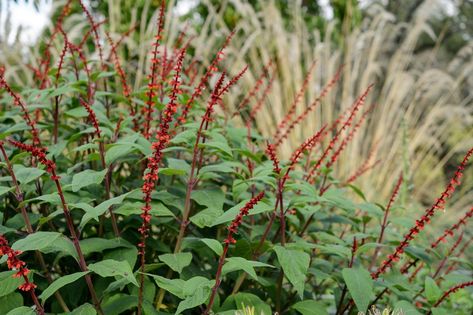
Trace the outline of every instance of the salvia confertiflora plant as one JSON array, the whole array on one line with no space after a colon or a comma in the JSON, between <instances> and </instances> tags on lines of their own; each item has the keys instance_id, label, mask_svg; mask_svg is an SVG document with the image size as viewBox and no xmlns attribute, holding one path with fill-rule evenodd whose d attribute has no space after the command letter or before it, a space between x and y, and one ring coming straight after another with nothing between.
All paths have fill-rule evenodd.
<instances>
[{"instance_id":1,"label":"salvia confertiflora plant","mask_svg":"<svg viewBox=\"0 0 473 315\"><path fill-rule=\"evenodd\" d=\"M425 227L450 215L448 203L468 166L473 150L466 151L443 191L432 191L430 204L424 209L401 209L397 200L403 181L403 173L390 185L393 195L383 204L370 203L356 186L357 178L376 175L373 167L382 167L382 161L366 163L340 179L332 175L339 157L361 125L369 122L373 107L371 85L339 116L322 124L284 160L280 159L280 147L292 130L303 122L341 77L343 65L302 114L295 111L308 85L304 83L273 137L263 138L254 127L255 118L277 77L278 59L261 66L255 88L244 92L239 104L228 106L225 96L239 89L239 81L247 72L246 66L234 73L227 72L225 50L235 33L222 37L212 59L203 61L192 54L191 39L183 31L173 46L164 45L165 3L161 2L152 44L149 48L148 76L138 89L129 82L133 74L122 70L126 59L118 52L121 43L132 30L117 40L102 29L103 23L96 20L84 3L78 1L90 28L81 41L70 40L62 24L73 1L68 1L59 15L37 67L30 67L35 73L36 86L15 86L8 81L10 69L0 68L0 166L0 269L0 314L231 314L250 310L255 314L353 314L386 307L398 314L470 314L473 307L471 262L466 258L472 241L471 226L473 205L454 216L460 218L442 231ZM52 55L54 37L64 43L57 59ZM399 215L409 210L414 219Z\"/></svg>"}]
</instances>

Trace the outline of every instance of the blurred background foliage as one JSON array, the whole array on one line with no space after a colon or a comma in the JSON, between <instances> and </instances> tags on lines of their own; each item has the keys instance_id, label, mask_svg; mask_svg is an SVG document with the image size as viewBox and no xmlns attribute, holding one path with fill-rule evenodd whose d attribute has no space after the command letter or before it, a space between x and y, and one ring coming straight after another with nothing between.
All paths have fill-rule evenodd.
<instances>
[{"instance_id":1,"label":"blurred background foliage","mask_svg":"<svg viewBox=\"0 0 473 315\"><path fill-rule=\"evenodd\" d=\"M275 66L271 75L276 79L255 122L260 132L270 138L296 95L312 62L316 59L317 65L297 112L301 113L320 92L340 66L344 63L342 78L336 87L309 116L304 123L294 129L279 154L287 157L293 148L322 125L333 120L373 81L376 86L368 102L377 103L369 122L363 126L340 160L337 178L344 178L368 159L382 161L375 169L355 182L368 198L380 201L386 200L398 174L402 171L407 181L402 191L404 203L421 206L431 201L432 193L440 191L459 159L473 142L473 2L469 0L364 0L329 0L325 1L295 0L169 0L165 30L167 47L172 48L181 31L190 42L190 52L196 62L207 65L214 52L231 30L237 32L226 52L226 67L233 75L247 64L250 70L242 80L237 91L225 99L228 108L235 109L255 83L265 64L272 60ZM155 30L159 0L122 0L92 1L86 2L94 14L95 21L107 21L99 28L105 42L105 32L109 32L114 41L123 39L118 51L125 69L137 69L136 76L128 78L136 90L142 87L149 61L148 50ZM5 66L7 78L18 86L30 86L36 82L31 67L36 67L45 44L66 1L33 0L39 10L42 2L51 2L51 21L34 43L23 43L20 39L21 30L12 35L10 13L12 0L1 0L0 65ZM90 27L76 1L72 1L72 8L63 24L72 42L78 42ZM473 203L473 181L466 181L450 208L463 210ZM57 55L63 47L61 37L52 42ZM95 46L90 38L86 47L93 53ZM235 118L244 123L246 115ZM468 177L473 175L470 167Z\"/></svg>"}]
</instances>

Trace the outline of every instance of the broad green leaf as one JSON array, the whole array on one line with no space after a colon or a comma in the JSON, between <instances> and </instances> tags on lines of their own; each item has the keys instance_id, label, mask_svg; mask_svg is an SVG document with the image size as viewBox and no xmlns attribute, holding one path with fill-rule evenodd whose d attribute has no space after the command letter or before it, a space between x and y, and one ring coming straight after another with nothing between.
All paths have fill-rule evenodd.
<instances>
[{"instance_id":1,"label":"broad green leaf","mask_svg":"<svg viewBox=\"0 0 473 315\"><path fill-rule=\"evenodd\" d=\"M126 247L128 248L135 247L123 239L117 238L113 239L93 238L89 238L80 241L80 246L84 255L87 256L95 252L102 252L107 249L111 249L121 247Z\"/></svg>"},{"instance_id":2,"label":"broad green leaf","mask_svg":"<svg viewBox=\"0 0 473 315\"><path fill-rule=\"evenodd\" d=\"M0 196L1 196L6 193L14 189L12 188L14 187L10 187L0 186Z\"/></svg>"},{"instance_id":3,"label":"broad green leaf","mask_svg":"<svg viewBox=\"0 0 473 315\"><path fill-rule=\"evenodd\" d=\"M429 302L434 302L438 300L442 294L442 291L431 277L426 277L425 282L425 293L426 297Z\"/></svg>"},{"instance_id":4,"label":"broad green leaf","mask_svg":"<svg viewBox=\"0 0 473 315\"><path fill-rule=\"evenodd\" d=\"M119 261L109 259L103 260L99 262L88 265L88 269L93 272L103 277L122 277L126 279L131 283L138 287L138 283L132 272L130 265L125 261Z\"/></svg>"},{"instance_id":5,"label":"broad green leaf","mask_svg":"<svg viewBox=\"0 0 473 315\"><path fill-rule=\"evenodd\" d=\"M127 261L130 266L134 266L138 258L138 252L137 248L133 246L134 247L123 247L110 250L106 251L103 257L103 259L111 259L119 261Z\"/></svg>"},{"instance_id":6,"label":"broad green leaf","mask_svg":"<svg viewBox=\"0 0 473 315\"><path fill-rule=\"evenodd\" d=\"M136 214L141 214L142 212L141 208L143 207L143 202L124 202L121 206L113 210L115 214L119 214L124 216L128 216ZM170 216L173 217L174 215L165 205L159 202L152 202L151 205L151 212L150 210L151 215L159 217L159 216L166 217Z\"/></svg>"},{"instance_id":7,"label":"broad green leaf","mask_svg":"<svg viewBox=\"0 0 473 315\"><path fill-rule=\"evenodd\" d=\"M93 184L99 184L104 180L105 176L107 173L108 169L105 169L101 171L87 170L83 171L74 175L72 179L72 191L75 192L79 191L81 188L86 187Z\"/></svg>"},{"instance_id":8,"label":"broad green leaf","mask_svg":"<svg viewBox=\"0 0 473 315\"><path fill-rule=\"evenodd\" d=\"M309 254L299 250L293 250L287 249L278 245L273 248L276 253L279 263L280 263L285 275L290 282L294 287L298 293L301 298L302 298L304 290L304 286L307 272L309 267L310 262L310 258Z\"/></svg>"},{"instance_id":9,"label":"broad green leaf","mask_svg":"<svg viewBox=\"0 0 473 315\"><path fill-rule=\"evenodd\" d=\"M0 297L0 314L6 314L10 311L22 306L23 304L23 298L21 294L17 292L12 293L2 297Z\"/></svg>"},{"instance_id":10,"label":"broad green leaf","mask_svg":"<svg viewBox=\"0 0 473 315\"><path fill-rule=\"evenodd\" d=\"M218 255L222 255L223 251L223 247L221 243L215 239L203 238L204 239L199 239L204 243Z\"/></svg>"},{"instance_id":11,"label":"broad green leaf","mask_svg":"<svg viewBox=\"0 0 473 315\"><path fill-rule=\"evenodd\" d=\"M30 307L25 306L21 306L21 307L16 308L8 312L6 315L36 315L36 312Z\"/></svg>"},{"instance_id":12,"label":"broad green leaf","mask_svg":"<svg viewBox=\"0 0 473 315\"><path fill-rule=\"evenodd\" d=\"M25 184L30 182L36 179L45 173L45 171L37 168L31 167L25 167L21 165L13 165L13 170L17 179L21 184Z\"/></svg>"},{"instance_id":13,"label":"broad green leaf","mask_svg":"<svg viewBox=\"0 0 473 315\"><path fill-rule=\"evenodd\" d=\"M102 307L104 314L109 315L129 314L133 314L132 309L136 308L138 302L138 298L139 297L125 294L115 294L110 296L103 304L102 302Z\"/></svg>"},{"instance_id":14,"label":"broad green leaf","mask_svg":"<svg viewBox=\"0 0 473 315\"><path fill-rule=\"evenodd\" d=\"M82 203L72 205L75 207L83 209L86 212L82 218L79 228L83 228L90 220L94 219L97 221L99 220L99 216L103 214L112 206L117 204L121 204L125 199L131 192L129 192L119 196L109 199L103 202L95 207L91 207L90 205Z\"/></svg>"},{"instance_id":15,"label":"broad green leaf","mask_svg":"<svg viewBox=\"0 0 473 315\"><path fill-rule=\"evenodd\" d=\"M303 315L328 315L328 313L325 306L321 302L313 300L306 300L298 302L291 306L291 308Z\"/></svg>"},{"instance_id":16,"label":"broad green leaf","mask_svg":"<svg viewBox=\"0 0 473 315\"><path fill-rule=\"evenodd\" d=\"M215 281L204 278L197 276L199 277L194 277L186 281L183 289L183 293L185 297L185 299L179 303L178 307L175 314L180 314L185 310L193 308L202 304L206 302L210 295L211 290L214 285Z\"/></svg>"},{"instance_id":17,"label":"broad green leaf","mask_svg":"<svg viewBox=\"0 0 473 315\"><path fill-rule=\"evenodd\" d=\"M111 146L106 152L105 157L105 161L107 165L114 162L118 159L127 155L134 150L133 144L118 144Z\"/></svg>"},{"instance_id":18,"label":"broad green leaf","mask_svg":"<svg viewBox=\"0 0 473 315\"><path fill-rule=\"evenodd\" d=\"M158 256L159 259L167 265L173 270L179 273L181 273L184 267L185 268L186 267L191 263L192 259L192 254L190 253L174 253L172 254L165 254Z\"/></svg>"},{"instance_id":19,"label":"broad green leaf","mask_svg":"<svg viewBox=\"0 0 473 315\"><path fill-rule=\"evenodd\" d=\"M28 235L24 238L17 241L11 246L15 250L25 251L38 250L40 251L48 247L54 243L58 238L62 237L62 234L55 232L44 232L40 231Z\"/></svg>"},{"instance_id":20,"label":"broad green leaf","mask_svg":"<svg viewBox=\"0 0 473 315\"><path fill-rule=\"evenodd\" d=\"M226 259L225 263L222 269L222 276L230 272L241 270L245 271L248 275L254 279L257 279L257 276L254 267L273 267L273 266L263 263L256 261L251 261L241 257L231 257Z\"/></svg>"},{"instance_id":21,"label":"broad green leaf","mask_svg":"<svg viewBox=\"0 0 473 315\"><path fill-rule=\"evenodd\" d=\"M90 304L86 303L73 310L70 314L71 315L95 315L97 314L95 308Z\"/></svg>"},{"instance_id":22,"label":"broad green leaf","mask_svg":"<svg viewBox=\"0 0 473 315\"><path fill-rule=\"evenodd\" d=\"M236 305L239 310L243 310L243 307L254 307L254 314L263 315L271 315L272 313L270 306L268 305L257 296L253 294L249 293L239 292L234 296L235 302Z\"/></svg>"},{"instance_id":23,"label":"broad green leaf","mask_svg":"<svg viewBox=\"0 0 473 315\"><path fill-rule=\"evenodd\" d=\"M219 188L212 190L198 190L192 191L192 193L191 198L199 204L207 207L210 208L222 209L223 205L225 201L225 195L223 191Z\"/></svg>"},{"instance_id":24,"label":"broad green leaf","mask_svg":"<svg viewBox=\"0 0 473 315\"><path fill-rule=\"evenodd\" d=\"M179 279L168 279L160 276L148 274L149 276L153 277L158 286L159 287L182 299L186 298L185 297L183 290L186 283L186 281Z\"/></svg>"},{"instance_id":25,"label":"broad green leaf","mask_svg":"<svg viewBox=\"0 0 473 315\"><path fill-rule=\"evenodd\" d=\"M12 276L17 272L15 271L3 271L5 272L0 272L0 297L2 297L8 295L16 290L20 285L24 283L24 282L23 278L16 278Z\"/></svg>"},{"instance_id":26,"label":"broad green leaf","mask_svg":"<svg viewBox=\"0 0 473 315\"><path fill-rule=\"evenodd\" d=\"M191 168L189 164L184 160L176 159L172 158L168 158L167 160L168 164L168 168L161 168L159 171L160 174L169 175L184 175L189 173Z\"/></svg>"},{"instance_id":27,"label":"broad green leaf","mask_svg":"<svg viewBox=\"0 0 473 315\"><path fill-rule=\"evenodd\" d=\"M50 297L58 290L64 286L73 282L74 282L90 272L91 271L86 271L84 272L79 272L64 276L60 278L59 278L50 284L42 293L39 297L42 301L43 303Z\"/></svg>"},{"instance_id":28,"label":"broad green leaf","mask_svg":"<svg viewBox=\"0 0 473 315\"><path fill-rule=\"evenodd\" d=\"M431 308L432 314L433 315L447 315L451 314L450 311L444 308L437 307L439 308Z\"/></svg>"},{"instance_id":29,"label":"broad green leaf","mask_svg":"<svg viewBox=\"0 0 473 315\"><path fill-rule=\"evenodd\" d=\"M359 312L365 312L367 309L370 303L375 297L373 291L373 281L368 271L364 269L358 268L343 268L342 273L343 277L349 291L357 307Z\"/></svg>"},{"instance_id":30,"label":"broad green leaf","mask_svg":"<svg viewBox=\"0 0 473 315\"><path fill-rule=\"evenodd\" d=\"M207 208L190 217L190 221L194 224L200 228L208 227L212 226L216 219L221 216L224 212L221 208Z\"/></svg>"}]
</instances>

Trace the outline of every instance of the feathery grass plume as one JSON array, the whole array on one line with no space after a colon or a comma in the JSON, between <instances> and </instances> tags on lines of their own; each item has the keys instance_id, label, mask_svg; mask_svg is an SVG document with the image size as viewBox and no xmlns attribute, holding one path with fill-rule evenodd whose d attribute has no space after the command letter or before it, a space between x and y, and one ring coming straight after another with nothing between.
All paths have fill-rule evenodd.
<instances>
[{"instance_id":1,"label":"feathery grass plume","mask_svg":"<svg viewBox=\"0 0 473 315\"><path fill-rule=\"evenodd\" d=\"M146 94L147 98L146 105L143 109L144 116L144 128L142 132L146 139L149 139L151 136L150 130L151 126L151 122L153 119L153 115L155 104L155 99L159 85L156 81L158 72L158 65L163 61L159 57L159 48L162 37L162 33L164 26L165 0L161 0L161 3L159 17L157 23L158 24L157 33L155 36L155 42L153 43L153 47L151 59L151 67L150 71L148 75L148 82Z\"/></svg>"},{"instance_id":2,"label":"feathery grass plume","mask_svg":"<svg viewBox=\"0 0 473 315\"><path fill-rule=\"evenodd\" d=\"M30 271L26 266L26 263L17 257L21 254L21 251L14 250L8 245L8 241L0 233L0 257L6 254L7 258L7 265L9 269L17 271L12 277L17 278L23 277L24 282L17 288L25 292L29 292L33 300L36 307L36 312L41 315L45 314L43 307L40 304L35 292L36 285L28 279L28 275Z\"/></svg>"},{"instance_id":3,"label":"feathery grass plume","mask_svg":"<svg viewBox=\"0 0 473 315\"><path fill-rule=\"evenodd\" d=\"M9 143L23 151L29 152L33 156L42 164L46 167L46 171L49 173L51 178L55 183L62 206L64 215L66 220L66 224L70 234L71 234L71 239L77 253L79 266L83 272L87 271L87 265L82 251L71 214L65 199L62 187L59 181L60 177L56 173L56 164L51 160L47 159L46 154L46 149L42 147L37 147L9 139L8 140ZM96 310L100 315L104 314L101 308L100 303L94 288L90 275L86 273L85 279Z\"/></svg>"},{"instance_id":4,"label":"feathery grass plume","mask_svg":"<svg viewBox=\"0 0 473 315\"><path fill-rule=\"evenodd\" d=\"M410 242L412 240L424 229L425 225L429 223L437 210L444 210L446 200L451 197L456 187L460 184L460 180L463 174L463 171L469 159L473 153L473 147L466 154L457 169L454 175L441 195L431 207L426 210L420 219L416 220L415 224L404 237L400 244L396 248L394 252L388 256L386 260L383 261L376 271L371 274L373 279L377 279L380 275L384 273L391 267L393 263L397 262Z\"/></svg>"},{"instance_id":5,"label":"feathery grass plume","mask_svg":"<svg viewBox=\"0 0 473 315\"><path fill-rule=\"evenodd\" d=\"M287 128L284 132L280 132L279 135L275 134L275 142L277 147L288 137L292 130L306 118L310 112L314 110L321 101L336 84L341 76L341 72L344 66L340 66L336 73L333 77L320 93L306 109L291 122L289 124L289 118L285 117L281 123L288 124Z\"/></svg>"},{"instance_id":6,"label":"feathery grass plume","mask_svg":"<svg viewBox=\"0 0 473 315\"><path fill-rule=\"evenodd\" d=\"M186 122L187 116L189 112L192 107L194 102L202 93L208 81L215 71L216 72L218 70L217 65L223 60L224 56L224 50L230 42L234 34L233 30L226 38L224 43L210 64L207 68L205 73L201 78L198 84L194 89L193 93L187 101L180 115L174 125L175 128L182 124Z\"/></svg>"},{"instance_id":7,"label":"feathery grass plume","mask_svg":"<svg viewBox=\"0 0 473 315\"><path fill-rule=\"evenodd\" d=\"M234 113L234 116L239 114L242 109L246 107L252 98L255 98L259 90L263 84L265 77L266 79L269 75L269 71L273 66L273 62L271 59L264 67L261 73L253 86L247 95L237 107L237 109Z\"/></svg>"},{"instance_id":8,"label":"feathery grass plume","mask_svg":"<svg viewBox=\"0 0 473 315\"><path fill-rule=\"evenodd\" d=\"M248 215L250 210L264 197L264 192L260 192L259 194L246 203L244 207L242 207L237 215L232 222L228 227L228 233L226 238L224 241L224 248L219 260L219 261L215 278L215 284L212 289L210 297L206 309L203 314L209 314L212 308L217 291L220 285L221 280L220 278L222 270L225 260L230 244L235 244L234 234L238 232L238 229L241 224L243 220L243 217Z\"/></svg>"},{"instance_id":9,"label":"feathery grass plume","mask_svg":"<svg viewBox=\"0 0 473 315\"><path fill-rule=\"evenodd\" d=\"M449 236L453 236L455 231L459 229L461 226L466 224L467 220L473 216L473 207L472 207L467 211L464 216L459 219L456 223L449 228L445 230L443 234L434 242L431 244L431 248L433 249L437 247L441 242L445 242L447 237Z\"/></svg>"},{"instance_id":10,"label":"feathery grass plume","mask_svg":"<svg viewBox=\"0 0 473 315\"><path fill-rule=\"evenodd\" d=\"M6 81L3 72L0 72L0 87L6 90L9 95L13 98L14 105L19 107L23 115L22 116L26 123L31 129L32 139L33 145L42 145L39 136L39 132L36 126L36 120L32 119L25 105L18 94L13 91Z\"/></svg>"},{"instance_id":11,"label":"feathery grass plume","mask_svg":"<svg viewBox=\"0 0 473 315\"><path fill-rule=\"evenodd\" d=\"M442 294L442 296L437 300L433 306L433 307L437 307L438 306L453 293L457 292L458 290L463 289L470 286L473 286L473 281L467 281L469 282L464 282L456 285L450 288ZM429 310L427 314L428 315L432 314L432 310Z\"/></svg>"},{"instance_id":12,"label":"feathery grass plume","mask_svg":"<svg viewBox=\"0 0 473 315\"><path fill-rule=\"evenodd\" d=\"M342 125L337 131L330 141L327 147L324 151L322 155L311 169L306 177L307 181L312 184L315 182L315 175L322 164L324 160L333 149L340 136L344 130L351 126L351 124L357 112L365 102L367 97L369 93L373 87L372 83L364 92L353 104L350 109L349 114L347 118Z\"/></svg>"},{"instance_id":13,"label":"feathery grass plume","mask_svg":"<svg viewBox=\"0 0 473 315\"><path fill-rule=\"evenodd\" d=\"M174 115L177 111L177 98L180 93L180 80L183 62L186 51L184 48L180 53L176 64L174 77L172 81L172 89L169 98L170 99L163 113L156 137L156 141L152 143L153 154L147 159L147 168L143 177L144 181L142 188L143 198L145 205L141 208L142 212L140 216L142 219L141 227L137 230L141 233L141 239L138 245L141 259L140 272L141 270L138 305L138 314L141 314L141 309L143 297L144 278L145 256L146 239L149 235L149 226L151 219L151 195L158 179L159 163L161 162L163 151L167 146L170 140L169 129Z\"/></svg>"},{"instance_id":14,"label":"feathery grass plume","mask_svg":"<svg viewBox=\"0 0 473 315\"><path fill-rule=\"evenodd\" d=\"M313 60L306 74L303 82L291 105L289 109L284 117L278 125L276 130L276 134L272 137L275 139L278 139L281 133L289 122L291 121L292 117L295 113L298 105L301 100L304 96L310 81L312 75L314 70L317 63L316 60Z\"/></svg>"}]
</instances>

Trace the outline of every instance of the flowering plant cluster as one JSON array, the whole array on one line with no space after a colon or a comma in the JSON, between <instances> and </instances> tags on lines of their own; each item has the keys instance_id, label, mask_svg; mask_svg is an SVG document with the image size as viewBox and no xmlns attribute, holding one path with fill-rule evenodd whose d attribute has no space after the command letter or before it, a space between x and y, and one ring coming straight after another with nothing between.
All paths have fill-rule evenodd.
<instances>
[{"instance_id":1,"label":"flowering plant cluster","mask_svg":"<svg viewBox=\"0 0 473 315\"><path fill-rule=\"evenodd\" d=\"M339 178L333 174L348 146L363 139L357 132L362 124L370 123L375 85L370 85L332 121L324 121L291 153L282 148L296 128L325 104L323 100L343 76L343 66L301 112L300 108L317 62L310 63L302 84L273 137L265 138L258 126L262 107L271 105L267 93L277 85L279 60L270 60L259 69L232 69L228 49L238 31L220 35L213 59L203 62L193 48L193 38L184 31L174 40L166 31L167 2L162 0L156 10L155 35L150 40L146 77L132 71L133 54L121 44L137 27L122 34L112 34L106 22L97 22L86 2L77 3L90 30L79 39L73 39L66 22L74 4L71 0L62 8L37 64L28 66L35 72L35 84L27 89L13 82L11 68L0 72L0 314L232 314L250 307L258 314L354 314L378 307L394 307L397 313L467 314L473 307L471 272L471 243L473 239L468 227L473 211L471 204L463 215L447 208L473 155L473 148L460 153L464 156L445 189L422 214L417 210L419 205L401 202L399 196L408 192L409 174L403 171L389 184L393 193L385 200L368 200L356 184L360 176L374 176L382 161L371 162L375 148L366 162ZM251 91L242 91L238 86L251 70L259 74ZM55 59L54 48L60 47Z\"/></svg>"}]
</instances>

